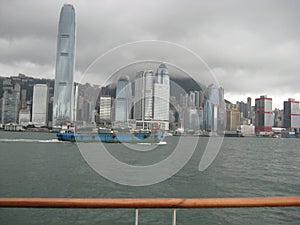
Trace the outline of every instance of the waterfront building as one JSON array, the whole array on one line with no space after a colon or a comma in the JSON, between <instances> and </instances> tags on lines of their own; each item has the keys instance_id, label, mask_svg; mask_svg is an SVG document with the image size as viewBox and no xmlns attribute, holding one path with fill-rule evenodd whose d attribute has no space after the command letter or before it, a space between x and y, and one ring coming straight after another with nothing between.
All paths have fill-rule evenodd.
<instances>
[{"instance_id":1,"label":"waterfront building","mask_svg":"<svg viewBox=\"0 0 300 225\"><path fill-rule=\"evenodd\" d=\"M255 134L255 125L254 127L251 123L251 125L242 125L238 126L238 130L240 131L243 136L254 136Z\"/></svg>"},{"instance_id":2,"label":"waterfront building","mask_svg":"<svg viewBox=\"0 0 300 225\"><path fill-rule=\"evenodd\" d=\"M187 93L184 94L180 93L179 105L182 107L184 107L184 108L188 106L188 100L189 98Z\"/></svg>"},{"instance_id":3,"label":"waterfront building","mask_svg":"<svg viewBox=\"0 0 300 225\"><path fill-rule=\"evenodd\" d=\"M49 93L48 86L45 84L35 84L33 89L32 116L32 123L36 126L40 127L41 126L47 126L48 124L48 111Z\"/></svg>"},{"instance_id":4,"label":"waterfront building","mask_svg":"<svg viewBox=\"0 0 300 225\"><path fill-rule=\"evenodd\" d=\"M27 99L26 101L27 97L27 90L26 89L22 89L21 92L21 109L26 109L27 105Z\"/></svg>"},{"instance_id":5,"label":"waterfront building","mask_svg":"<svg viewBox=\"0 0 300 225\"><path fill-rule=\"evenodd\" d=\"M0 126L2 123L2 106L3 98L0 98ZM0 128L1 130L1 126Z\"/></svg>"},{"instance_id":6,"label":"waterfront building","mask_svg":"<svg viewBox=\"0 0 300 225\"><path fill-rule=\"evenodd\" d=\"M283 122L284 117L283 112L284 111L277 108L275 108L274 112L273 110L274 118L274 127L284 127Z\"/></svg>"},{"instance_id":7,"label":"waterfront building","mask_svg":"<svg viewBox=\"0 0 300 225\"><path fill-rule=\"evenodd\" d=\"M2 119L1 123L3 124L12 123L17 123L18 121L19 108L20 96L20 86L16 84L14 89L6 89L3 94L2 105L2 110L1 115L2 113L1 119Z\"/></svg>"},{"instance_id":8,"label":"waterfront building","mask_svg":"<svg viewBox=\"0 0 300 225\"><path fill-rule=\"evenodd\" d=\"M149 120L153 119L153 95L154 91L153 84L153 79L154 79L152 70L145 70L147 71L143 71L139 72L134 83L135 87L134 106L134 119L137 120Z\"/></svg>"},{"instance_id":9,"label":"waterfront building","mask_svg":"<svg viewBox=\"0 0 300 225\"><path fill-rule=\"evenodd\" d=\"M218 105L219 105L219 98L220 100L219 93L219 89L212 84L208 86L207 91L207 95L209 100L211 104Z\"/></svg>"},{"instance_id":10,"label":"waterfront building","mask_svg":"<svg viewBox=\"0 0 300 225\"><path fill-rule=\"evenodd\" d=\"M169 121L169 117L170 87L170 79L169 77L167 68L165 64L161 64L158 68L155 79L154 86L154 107L153 111L154 111L153 119L159 121Z\"/></svg>"},{"instance_id":11,"label":"waterfront building","mask_svg":"<svg viewBox=\"0 0 300 225\"><path fill-rule=\"evenodd\" d=\"M220 102L220 96L219 89L212 84L208 86L207 91L208 100L206 104L206 106L207 108L209 104L209 109L206 109L206 113L211 113L211 115L206 115L206 119L208 119L207 124L207 130L213 131L217 131L218 129L218 121L219 119L218 114L219 116L218 110ZM224 108L225 110L225 107Z\"/></svg>"},{"instance_id":12,"label":"waterfront building","mask_svg":"<svg viewBox=\"0 0 300 225\"><path fill-rule=\"evenodd\" d=\"M194 109L196 108L196 95L194 91L190 91L189 94L188 103L188 107Z\"/></svg>"},{"instance_id":13,"label":"waterfront building","mask_svg":"<svg viewBox=\"0 0 300 225\"><path fill-rule=\"evenodd\" d=\"M19 112L19 124L23 126L27 126L30 122L30 110L28 109L21 109Z\"/></svg>"},{"instance_id":14,"label":"waterfront building","mask_svg":"<svg viewBox=\"0 0 300 225\"><path fill-rule=\"evenodd\" d=\"M212 107L212 131L216 131L214 132L218 131L219 117L219 108L217 104L213 104Z\"/></svg>"},{"instance_id":15,"label":"waterfront building","mask_svg":"<svg viewBox=\"0 0 300 225\"><path fill-rule=\"evenodd\" d=\"M242 100L241 102L237 102L238 109L241 113L241 118L248 118L248 108L249 110L248 104L243 102Z\"/></svg>"},{"instance_id":16,"label":"waterfront building","mask_svg":"<svg viewBox=\"0 0 300 225\"><path fill-rule=\"evenodd\" d=\"M204 104L204 129L207 131L212 131L212 106L208 100L206 100Z\"/></svg>"},{"instance_id":17,"label":"waterfront building","mask_svg":"<svg viewBox=\"0 0 300 225\"><path fill-rule=\"evenodd\" d=\"M226 126L226 106L224 98L224 89L223 87L219 87L218 90L219 94L219 98L218 113L218 131L221 132L225 130Z\"/></svg>"},{"instance_id":18,"label":"waterfront building","mask_svg":"<svg viewBox=\"0 0 300 225\"><path fill-rule=\"evenodd\" d=\"M283 127L291 129L299 129L300 127L300 116L299 101L295 101L295 99L293 98L289 98L288 101L284 101L284 105L283 120Z\"/></svg>"},{"instance_id":19,"label":"waterfront building","mask_svg":"<svg viewBox=\"0 0 300 225\"><path fill-rule=\"evenodd\" d=\"M133 106L134 110L133 117L136 121L136 127L141 127L144 129L153 129L153 125L156 129L159 124L161 129L165 130L169 130L169 116L170 94L170 79L168 73L167 67L162 63L158 68L155 77L152 70L147 70L139 72L134 83L134 102Z\"/></svg>"},{"instance_id":20,"label":"waterfront building","mask_svg":"<svg viewBox=\"0 0 300 225\"><path fill-rule=\"evenodd\" d=\"M99 116L100 122L110 123L111 121L111 113L112 101L112 97L110 96L100 96L100 107Z\"/></svg>"},{"instance_id":21,"label":"waterfront building","mask_svg":"<svg viewBox=\"0 0 300 225\"><path fill-rule=\"evenodd\" d=\"M227 110L226 125L226 130L231 131L236 131L238 127L240 124L241 118L241 114L239 110L237 109L229 109Z\"/></svg>"},{"instance_id":22,"label":"waterfront building","mask_svg":"<svg viewBox=\"0 0 300 225\"><path fill-rule=\"evenodd\" d=\"M74 82L74 98L73 113L73 119L74 121L78 121L78 112L79 110L78 111L79 100L78 102L79 98L79 88L80 84L76 82Z\"/></svg>"},{"instance_id":23,"label":"waterfront building","mask_svg":"<svg viewBox=\"0 0 300 225\"><path fill-rule=\"evenodd\" d=\"M272 98L268 98L266 94L265 96L260 96L260 98L256 98L255 101L255 132L272 132L273 121L272 102Z\"/></svg>"},{"instance_id":24,"label":"waterfront building","mask_svg":"<svg viewBox=\"0 0 300 225\"><path fill-rule=\"evenodd\" d=\"M72 116L73 106L73 76L74 64L75 30L75 11L73 5L65 4L61 10L58 28L57 45L56 65L55 78L54 102L53 105L53 126L61 125L73 120Z\"/></svg>"},{"instance_id":25,"label":"waterfront building","mask_svg":"<svg viewBox=\"0 0 300 225\"><path fill-rule=\"evenodd\" d=\"M247 108L248 112L248 118L251 118L252 109L251 105L252 107L252 101L251 97L248 97L247 100L247 104L248 110Z\"/></svg>"},{"instance_id":26,"label":"waterfront building","mask_svg":"<svg viewBox=\"0 0 300 225\"><path fill-rule=\"evenodd\" d=\"M199 109L192 108L185 110L184 121L184 129L196 132L194 131L202 130L203 128L203 110Z\"/></svg>"},{"instance_id":27,"label":"waterfront building","mask_svg":"<svg viewBox=\"0 0 300 225\"><path fill-rule=\"evenodd\" d=\"M118 122L127 122L130 118L130 114L131 110L132 102L131 103L132 95L131 84L128 77L122 77L118 80L116 88L116 97L114 105L115 117L114 115L115 119L114 120Z\"/></svg>"}]
</instances>

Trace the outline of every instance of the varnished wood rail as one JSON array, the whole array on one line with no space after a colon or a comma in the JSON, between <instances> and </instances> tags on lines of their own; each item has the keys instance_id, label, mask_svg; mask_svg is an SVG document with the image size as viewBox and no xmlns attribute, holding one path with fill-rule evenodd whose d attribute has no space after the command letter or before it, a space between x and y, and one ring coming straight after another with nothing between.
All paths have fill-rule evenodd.
<instances>
[{"instance_id":1,"label":"varnished wood rail","mask_svg":"<svg viewBox=\"0 0 300 225\"><path fill-rule=\"evenodd\" d=\"M236 198L0 198L0 207L29 208L224 208L247 207L285 207L300 206L300 196L283 196L281 197L258 197Z\"/></svg>"}]
</instances>

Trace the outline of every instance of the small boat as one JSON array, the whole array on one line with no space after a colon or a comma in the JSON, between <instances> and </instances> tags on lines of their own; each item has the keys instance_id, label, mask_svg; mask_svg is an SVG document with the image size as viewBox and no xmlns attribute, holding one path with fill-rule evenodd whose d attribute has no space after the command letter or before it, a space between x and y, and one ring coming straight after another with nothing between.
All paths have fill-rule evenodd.
<instances>
[{"instance_id":1,"label":"small boat","mask_svg":"<svg viewBox=\"0 0 300 225\"><path fill-rule=\"evenodd\" d=\"M281 135L279 134L274 134L273 133L272 138L281 138Z\"/></svg>"}]
</instances>

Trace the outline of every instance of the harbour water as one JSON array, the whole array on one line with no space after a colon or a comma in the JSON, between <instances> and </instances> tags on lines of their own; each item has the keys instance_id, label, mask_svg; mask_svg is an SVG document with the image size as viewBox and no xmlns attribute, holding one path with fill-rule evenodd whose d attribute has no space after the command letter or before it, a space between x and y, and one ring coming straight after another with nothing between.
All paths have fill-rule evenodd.
<instances>
[{"instance_id":1,"label":"harbour water","mask_svg":"<svg viewBox=\"0 0 300 225\"><path fill-rule=\"evenodd\" d=\"M56 141L55 134L45 133L16 133L0 132L0 197L56 197L79 198L135 198L176 197L181 198L216 197L253 197L276 196L291 196L300 195L300 139L244 138L225 138L217 156L209 168L202 172L197 169L207 143L208 138L201 137L194 154L185 166L176 174L169 179L159 183L147 186L135 187L117 184L102 177L91 168L83 158L76 144ZM0 224L8 225L13 224L99 224L134 224L134 209L26 209L0 208ZM295 207L279 208L247 208L225 209L177 209L177 224L300 224L300 207ZM165 158L172 153L178 137L167 137L168 144L159 146L154 151L144 152L131 151L120 144L107 144L111 154L121 161L133 165L151 164ZM141 209L139 215L139 224L171 224L172 218L172 209Z\"/></svg>"}]
</instances>

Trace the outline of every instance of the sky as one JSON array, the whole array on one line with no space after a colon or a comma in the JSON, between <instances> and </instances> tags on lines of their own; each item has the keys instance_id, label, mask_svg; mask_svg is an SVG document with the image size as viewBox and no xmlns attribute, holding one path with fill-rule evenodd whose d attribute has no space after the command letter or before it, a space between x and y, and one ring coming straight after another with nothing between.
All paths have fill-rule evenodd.
<instances>
[{"instance_id":1,"label":"sky","mask_svg":"<svg viewBox=\"0 0 300 225\"><path fill-rule=\"evenodd\" d=\"M149 59L159 60L173 64L185 70L190 70L196 80L200 80L209 73L202 68L207 70L225 91L225 98L231 102L240 101L246 102L248 96L254 98L264 95L273 98L273 108L283 108L283 101L292 98L300 101L300 25L300 1L294 0L281 1L277 0L267 1L256 0L252 1L225 0L221 1L167 0L154 0L148 1L134 0L124 1L120 0L56 1L48 1L28 0L24 1L10 0L0 0L0 76L13 76L21 73L35 77L54 78L58 21L61 8L65 3L71 4L75 7L77 29L76 36L75 80L89 80L87 75L97 63L102 71L98 73L101 80L105 80L107 71L113 71L112 68L105 70L104 67L120 68L135 61ZM100 56L102 62L93 63ZM120 59L123 57L131 59L125 62Z\"/></svg>"}]
</instances>

